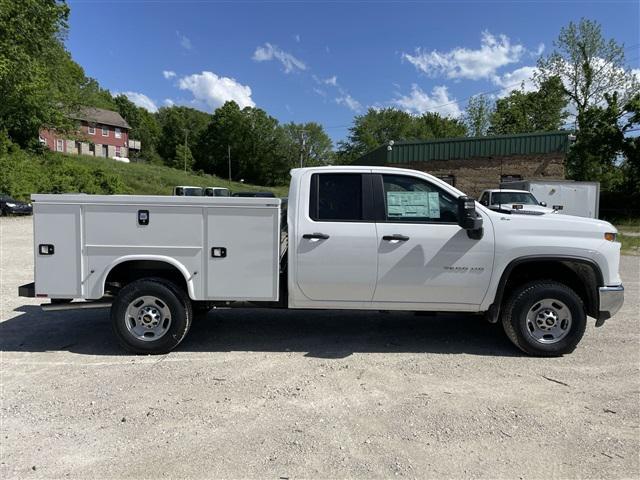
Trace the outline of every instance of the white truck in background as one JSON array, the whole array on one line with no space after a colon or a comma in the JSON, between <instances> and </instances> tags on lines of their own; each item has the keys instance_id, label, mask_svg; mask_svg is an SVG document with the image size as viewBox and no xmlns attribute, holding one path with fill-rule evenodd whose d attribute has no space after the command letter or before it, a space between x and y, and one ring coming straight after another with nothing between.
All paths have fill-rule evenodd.
<instances>
[{"instance_id":1,"label":"white truck in background","mask_svg":"<svg viewBox=\"0 0 640 480\"><path fill-rule=\"evenodd\" d=\"M492 210L505 213L540 215L554 212L553 208L548 208L546 202L540 202L531 192L523 190L507 189L489 189L483 191L479 198L479 202Z\"/></svg>"},{"instance_id":2,"label":"white truck in background","mask_svg":"<svg viewBox=\"0 0 640 480\"><path fill-rule=\"evenodd\" d=\"M176 347L187 334L195 311L240 305L270 308L390 310L483 313L491 323L501 321L507 334L516 346L531 355L556 356L572 352L584 334L588 316L595 318L597 327L617 312L623 303L624 290L618 271L620 252L616 229L608 222L554 214L531 216L493 212L443 181L422 172L384 167L330 167L292 169L286 217L282 217L282 202L275 198L65 195L33 195L34 215L35 283L20 286L19 295L51 299L45 310L110 306L113 329L122 346L135 353L167 353Z\"/></svg>"},{"instance_id":3,"label":"white truck in background","mask_svg":"<svg viewBox=\"0 0 640 480\"><path fill-rule=\"evenodd\" d=\"M531 192L539 202L543 202L549 207L563 214L591 218L598 218L599 212L600 188L599 182L594 182L563 180L522 180L524 181L503 182L500 188L524 190Z\"/></svg>"}]
</instances>

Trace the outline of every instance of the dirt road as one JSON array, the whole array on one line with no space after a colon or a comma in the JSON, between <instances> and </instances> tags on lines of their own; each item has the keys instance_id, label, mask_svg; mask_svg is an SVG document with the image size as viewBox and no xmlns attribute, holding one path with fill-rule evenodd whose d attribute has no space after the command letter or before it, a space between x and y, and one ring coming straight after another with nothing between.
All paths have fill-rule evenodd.
<instances>
[{"instance_id":1,"label":"dirt road","mask_svg":"<svg viewBox=\"0 0 640 480\"><path fill-rule=\"evenodd\" d=\"M34 301L17 297L17 286L32 280L32 235L30 219L1 218L0 223L1 247L0 310L1 396L0 478L146 478L173 477L204 478L394 477L423 478L465 477L504 478L638 478L640 474L640 306L639 257L625 257L621 265L627 300L623 310L602 328L594 329L592 320L578 350L565 358L543 359L521 356L499 329L476 318L449 316L426 317L405 313L294 312L249 310L219 311L196 323L178 351L157 358L124 355L111 334L107 311L41 312Z\"/></svg>"}]
</instances>

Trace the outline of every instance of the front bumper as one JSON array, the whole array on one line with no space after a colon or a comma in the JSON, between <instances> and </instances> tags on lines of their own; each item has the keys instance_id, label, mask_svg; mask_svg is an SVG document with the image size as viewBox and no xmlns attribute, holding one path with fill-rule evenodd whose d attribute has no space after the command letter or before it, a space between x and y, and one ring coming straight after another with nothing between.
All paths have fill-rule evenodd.
<instances>
[{"instance_id":1,"label":"front bumper","mask_svg":"<svg viewBox=\"0 0 640 480\"><path fill-rule=\"evenodd\" d=\"M604 322L606 320L610 318L618 312L624 303L624 287L620 285L618 286L611 286L599 287L599 314L596 322L596 326L601 326Z\"/></svg>"}]
</instances>

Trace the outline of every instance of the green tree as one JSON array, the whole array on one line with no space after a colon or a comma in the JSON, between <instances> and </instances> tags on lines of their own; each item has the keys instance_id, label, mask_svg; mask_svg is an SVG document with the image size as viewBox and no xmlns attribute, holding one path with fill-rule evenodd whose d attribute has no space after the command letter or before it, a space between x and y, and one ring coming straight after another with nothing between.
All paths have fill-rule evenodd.
<instances>
[{"instance_id":1,"label":"green tree","mask_svg":"<svg viewBox=\"0 0 640 480\"><path fill-rule=\"evenodd\" d=\"M141 151L129 155L135 158L156 164L162 163L162 160L157 152L157 148L161 135L161 127L156 117L145 109L137 106L124 95L119 95L113 100L117 110L124 119L128 122L131 127L129 134L129 138L133 140L139 140L141 143Z\"/></svg>"},{"instance_id":2,"label":"green tree","mask_svg":"<svg viewBox=\"0 0 640 480\"><path fill-rule=\"evenodd\" d=\"M201 134L207 127L211 119L211 115L189 107L179 106L174 106L170 107L162 107L156 115L156 118L160 126L161 132L157 142L157 151L166 163L171 163L176 154L177 145L184 145L185 139L195 156L198 157L196 143Z\"/></svg>"},{"instance_id":3,"label":"green tree","mask_svg":"<svg viewBox=\"0 0 640 480\"><path fill-rule=\"evenodd\" d=\"M391 140L395 141L464 136L467 132L464 124L459 120L442 117L438 114L429 112L420 116L416 116L394 108L376 109L370 108L365 115L355 116L346 141L339 142L338 160L342 163L351 163L359 157L369 151L387 143Z\"/></svg>"},{"instance_id":4,"label":"green tree","mask_svg":"<svg viewBox=\"0 0 640 480\"><path fill-rule=\"evenodd\" d=\"M333 145L331 140L319 123L311 122L304 124L296 124L292 122L282 126L284 137L284 146L287 165L292 168L300 166L301 159L304 167L312 166L326 165L331 163L333 158Z\"/></svg>"},{"instance_id":5,"label":"green tree","mask_svg":"<svg viewBox=\"0 0 640 480\"><path fill-rule=\"evenodd\" d=\"M608 145L611 145L609 135L614 123L612 119L639 93L640 87L634 74L625 61L624 48L612 39L604 39L599 23L582 18L578 24L571 23L566 27L561 29L558 39L554 44L555 50L548 56L539 59L536 80L541 82L552 77L559 77L564 91L576 113L576 140L567 158L569 177L580 180L600 180L603 184L603 189L609 187L613 188L623 182L620 178L621 172L613 167Z\"/></svg>"},{"instance_id":6,"label":"green tree","mask_svg":"<svg viewBox=\"0 0 640 480\"><path fill-rule=\"evenodd\" d=\"M572 147L567 158L567 167L571 177L578 180L590 180L597 178L601 182L603 190L625 190L631 192L640 192L640 159L638 154L640 143L637 137L628 136L629 131L636 129L640 123L640 93L623 104L617 92L603 95L607 105L589 107L580 116L581 133Z\"/></svg>"},{"instance_id":7,"label":"green tree","mask_svg":"<svg viewBox=\"0 0 640 480\"><path fill-rule=\"evenodd\" d=\"M6 130L12 140L24 146L36 140L39 128L43 125L58 128L70 128L71 123L67 115L71 109L70 100L64 96L67 85L59 83L67 74L60 65L68 66L69 57L62 44L62 40L66 32L69 9L66 4L53 0L26 0L18 2L11 0L0 0L0 130Z\"/></svg>"},{"instance_id":8,"label":"green tree","mask_svg":"<svg viewBox=\"0 0 640 480\"><path fill-rule=\"evenodd\" d=\"M166 164L169 166L178 169L186 171L192 171L195 161L192 153L190 147L183 145L176 145L175 156Z\"/></svg>"},{"instance_id":9,"label":"green tree","mask_svg":"<svg viewBox=\"0 0 640 480\"><path fill-rule=\"evenodd\" d=\"M579 118L590 106L601 104L605 101L605 94L611 94L615 91L625 92L621 98L624 103L638 93L638 82L625 60L624 47L612 39L603 38L600 23L582 18L578 24L570 22L568 26L561 29L558 39L554 43L555 50L549 55L538 60L538 72L535 77L539 84L553 77L560 78L562 86Z\"/></svg>"},{"instance_id":10,"label":"green tree","mask_svg":"<svg viewBox=\"0 0 640 480\"><path fill-rule=\"evenodd\" d=\"M491 124L488 131L492 134L516 134L543 131L553 131L561 128L567 115L566 111L567 97L559 77L551 77L541 82L538 91L526 92L519 90L514 90L506 97L497 100L495 109L491 115Z\"/></svg>"},{"instance_id":11,"label":"green tree","mask_svg":"<svg viewBox=\"0 0 640 480\"><path fill-rule=\"evenodd\" d=\"M464 117L464 121L469 135L474 137L486 135L491 124L491 117L493 113L493 107L491 102L486 95L475 95L470 98L466 107Z\"/></svg>"},{"instance_id":12,"label":"green tree","mask_svg":"<svg viewBox=\"0 0 640 480\"><path fill-rule=\"evenodd\" d=\"M225 178L228 176L229 160L229 150L231 155L231 173L234 180L244 179L248 183L267 185L276 185L285 183L289 166L285 153L285 135L277 120L258 108L246 107L242 110L235 102L229 101L215 111L207 128L201 133L197 146L197 167Z\"/></svg>"}]
</instances>

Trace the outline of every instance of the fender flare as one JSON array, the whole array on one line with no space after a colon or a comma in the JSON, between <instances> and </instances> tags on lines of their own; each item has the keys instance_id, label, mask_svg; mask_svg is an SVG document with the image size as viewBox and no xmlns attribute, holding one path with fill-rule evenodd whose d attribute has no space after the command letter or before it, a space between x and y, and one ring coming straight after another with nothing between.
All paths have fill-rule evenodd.
<instances>
[{"instance_id":1,"label":"fender flare","mask_svg":"<svg viewBox=\"0 0 640 480\"><path fill-rule=\"evenodd\" d=\"M104 295L106 279L113 269L119 265L126 262L131 261L147 260L148 261L156 261L166 263L176 268L180 272L184 279L187 286L187 293L192 300L195 299L195 295L193 281L193 277L188 271L184 265L171 257L159 255L128 255L126 256L120 257L111 262L104 270L104 272L100 281L102 295Z\"/></svg>"},{"instance_id":2,"label":"fender flare","mask_svg":"<svg viewBox=\"0 0 640 480\"><path fill-rule=\"evenodd\" d=\"M507 281L515 267L527 263L532 263L548 261L564 261L581 263L589 266L595 274L596 282L596 287L604 286L604 278L600 267L593 259L586 257L567 255L530 255L516 258L510 261L503 271L497 286L494 299L487 312L490 323L495 323L499 320L500 311L504 295L504 291ZM594 300L596 302L595 306L596 312L598 308L597 304L598 300L597 291Z\"/></svg>"}]
</instances>

